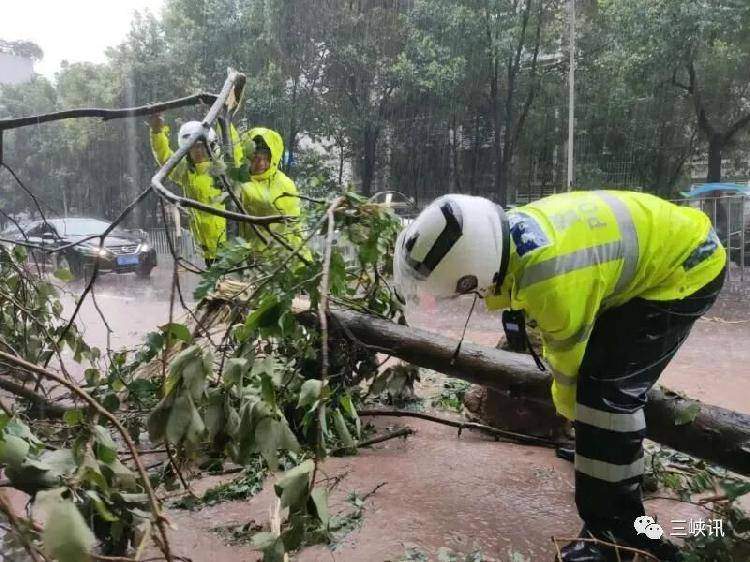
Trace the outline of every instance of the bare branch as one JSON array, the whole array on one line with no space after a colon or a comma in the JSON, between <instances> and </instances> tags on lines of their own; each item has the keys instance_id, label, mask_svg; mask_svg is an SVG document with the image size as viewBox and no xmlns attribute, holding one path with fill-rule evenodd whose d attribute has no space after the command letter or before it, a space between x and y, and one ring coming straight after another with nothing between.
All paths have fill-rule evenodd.
<instances>
[{"instance_id":1,"label":"bare branch","mask_svg":"<svg viewBox=\"0 0 750 562\"><path fill-rule=\"evenodd\" d=\"M357 443L357 448L360 448L380 443L400 437L406 437L415 433L415 431L408 427L404 427L370 439L363 441ZM331 454L348 451L349 449L345 447L340 447L331 451Z\"/></svg>"},{"instance_id":2,"label":"bare branch","mask_svg":"<svg viewBox=\"0 0 750 562\"><path fill-rule=\"evenodd\" d=\"M245 75L231 69L222 90L213 103L202 123L203 130L194 132L181 147L168 159L151 180L151 188L162 198L174 204L202 211L209 214L244 223L257 224L269 224L297 220L285 215L255 216L219 209L192 199L180 196L167 190L163 183L179 162L186 156L190 149L212 126L219 116L231 94L236 97L235 89L239 83L244 85Z\"/></svg>"},{"instance_id":3,"label":"bare branch","mask_svg":"<svg viewBox=\"0 0 750 562\"><path fill-rule=\"evenodd\" d=\"M30 401L38 410L48 416L57 418L62 417L69 408L52 403L45 397L22 385L9 380L6 377L9 373L0 373L0 388L20 397Z\"/></svg>"},{"instance_id":4,"label":"bare branch","mask_svg":"<svg viewBox=\"0 0 750 562\"><path fill-rule=\"evenodd\" d=\"M472 429L493 435L496 438L503 438L522 443L550 447L557 447L561 443L531 435L503 430L472 422L457 421L419 412L415 412L396 410L362 410L358 412L360 416L380 416L413 417L458 428L459 437L463 429Z\"/></svg>"},{"instance_id":5,"label":"bare branch","mask_svg":"<svg viewBox=\"0 0 750 562\"><path fill-rule=\"evenodd\" d=\"M730 141L738 132L747 126L750 122L750 113L745 115L736 121L723 135L723 142L726 143Z\"/></svg>"},{"instance_id":6,"label":"bare branch","mask_svg":"<svg viewBox=\"0 0 750 562\"><path fill-rule=\"evenodd\" d=\"M143 116L176 108L201 103L206 104L213 103L217 96L209 93L201 93L194 95L160 103L152 104L130 108L116 109L84 108L17 118L5 119L0 119L0 131L65 119L87 117L101 118L105 120Z\"/></svg>"},{"instance_id":7,"label":"bare branch","mask_svg":"<svg viewBox=\"0 0 750 562\"><path fill-rule=\"evenodd\" d=\"M344 197L337 197L326 211L327 223L327 232L322 269L323 273L319 288L320 295L318 308L321 337L321 377L322 387L325 387L328 378L329 360L328 321L328 299L330 275L330 266L332 251L332 246L335 224L334 213L336 209L343 201ZM326 410L324 401L320 400L318 408L318 453L324 450L325 444L323 430L325 423ZM316 480L313 475L313 482Z\"/></svg>"},{"instance_id":8,"label":"bare branch","mask_svg":"<svg viewBox=\"0 0 750 562\"><path fill-rule=\"evenodd\" d=\"M557 543L559 541L569 542L574 541L589 542L606 546L615 549L619 558L620 551L639 555L644 557L644 559L659 562L659 558L648 552L632 547L617 544L592 537L591 538L577 537L553 537L551 539L555 546L558 552L557 561L562 562L562 558Z\"/></svg>"}]
</instances>

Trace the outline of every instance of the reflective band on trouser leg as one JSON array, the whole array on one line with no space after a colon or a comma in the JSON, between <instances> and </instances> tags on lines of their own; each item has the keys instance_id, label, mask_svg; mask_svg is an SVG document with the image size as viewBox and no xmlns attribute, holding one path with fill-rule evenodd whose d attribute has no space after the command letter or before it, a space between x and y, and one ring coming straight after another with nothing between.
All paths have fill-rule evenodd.
<instances>
[{"instance_id":1,"label":"reflective band on trouser leg","mask_svg":"<svg viewBox=\"0 0 750 562\"><path fill-rule=\"evenodd\" d=\"M600 480L613 483L618 483L642 475L644 471L644 459L642 457L630 464L624 465L615 464L586 457L577 454L575 458L575 469L579 472Z\"/></svg>"},{"instance_id":2,"label":"reflective band on trouser leg","mask_svg":"<svg viewBox=\"0 0 750 562\"><path fill-rule=\"evenodd\" d=\"M601 429L618 432L625 432L642 431L646 429L644 409L639 409L631 413L613 413L595 409L579 403L576 410L576 420Z\"/></svg>"}]
</instances>

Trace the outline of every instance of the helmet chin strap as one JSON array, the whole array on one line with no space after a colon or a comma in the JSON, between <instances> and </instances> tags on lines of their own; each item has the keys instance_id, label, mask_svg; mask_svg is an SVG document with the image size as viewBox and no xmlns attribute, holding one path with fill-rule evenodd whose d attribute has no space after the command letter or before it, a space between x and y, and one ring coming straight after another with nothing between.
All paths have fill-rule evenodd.
<instances>
[{"instance_id":1,"label":"helmet chin strap","mask_svg":"<svg viewBox=\"0 0 750 562\"><path fill-rule=\"evenodd\" d=\"M497 205L497 210L501 225L501 239L502 251L500 267L496 275L495 288L495 294L499 294L509 266L510 252L510 241L509 222L502 208ZM474 298L465 323L461 337L451 358L450 365L454 365L460 353L470 319L473 313L477 300L481 296L478 292L474 291Z\"/></svg>"},{"instance_id":2,"label":"helmet chin strap","mask_svg":"<svg viewBox=\"0 0 750 562\"><path fill-rule=\"evenodd\" d=\"M501 260L499 269L496 274L494 294L499 295L503 283L509 266L510 256L510 233L509 222L505 213L498 204L497 209L501 225Z\"/></svg>"},{"instance_id":3,"label":"helmet chin strap","mask_svg":"<svg viewBox=\"0 0 750 562\"><path fill-rule=\"evenodd\" d=\"M466 320L461 337L453 354L450 361L450 365L453 366L460 353L463 341L464 341L469 322L473 313L475 306L477 301L480 296L478 292L474 292L474 298L471 307L467 316Z\"/></svg>"}]
</instances>

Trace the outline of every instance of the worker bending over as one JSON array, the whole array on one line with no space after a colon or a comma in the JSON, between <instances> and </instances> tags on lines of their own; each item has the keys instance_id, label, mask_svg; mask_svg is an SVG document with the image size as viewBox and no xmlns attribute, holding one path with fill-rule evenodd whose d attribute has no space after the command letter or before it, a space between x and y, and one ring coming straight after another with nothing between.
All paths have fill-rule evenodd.
<instances>
[{"instance_id":1,"label":"worker bending over","mask_svg":"<svg viewBox=\"0 0 750 562\"><path fill-rule=\"evenodd\" d=\"M694 322L712 306L724 282L726 254L705 214L693 208L680 207L648 194L611 191L558 194L506 212L487 199L457 194L437 198L399 236L393 261L398 292L408 297L422 291L437 296L472 294L483 296L489 309L521 311L541 331L544 361L553 374L552 395L557 411L575 423L575 501L584 524L581 538L593 537L650 552L665 562L683 559L673 543L636 533L633 520L644 515L641 488L644 466L643 439L646 433L644 408L649 390L687 337ZM574 541L561 550L564 562L595 562L620 560L614 550L593 541Z\"/></svg>"}]
</instances>

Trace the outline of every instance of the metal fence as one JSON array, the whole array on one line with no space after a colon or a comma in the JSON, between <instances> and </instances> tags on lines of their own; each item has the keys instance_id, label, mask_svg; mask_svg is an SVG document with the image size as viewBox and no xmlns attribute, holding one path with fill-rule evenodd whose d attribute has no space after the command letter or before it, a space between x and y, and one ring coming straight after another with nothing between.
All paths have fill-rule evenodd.
<instances>
[{"instance_id":1,"label":"metal fence","mask_svg":"<svg viewBox=\"0 0 750 562\"><path fill-rule=\"evenodd\" d=\"M192 234L188 229L180 229L180 236L175 236L173 231L168 232L167 228L156 228L148 230L148 234L151 245L155 248L158 256L171 259L172 255L167 235L172 235L172 243L180 257L192 263L198 263L200 255L197 250Z\"/></svg>"},{"instance_id":2,"label":"metal fence","mask_svg":"<svg viewBox=\"0 0 750 562\"><path fill-rule=\"evenodd\" d=\"M744 282L746 278L746 268L750 267L750 203L749 198L743 195L697 198L686 198L673 201L679 205L690 206L701 210L709 216L716 232L728 253L729 263L727 270L727 279L731 281L739 279Z\"/></svg>"}]
</instances>

